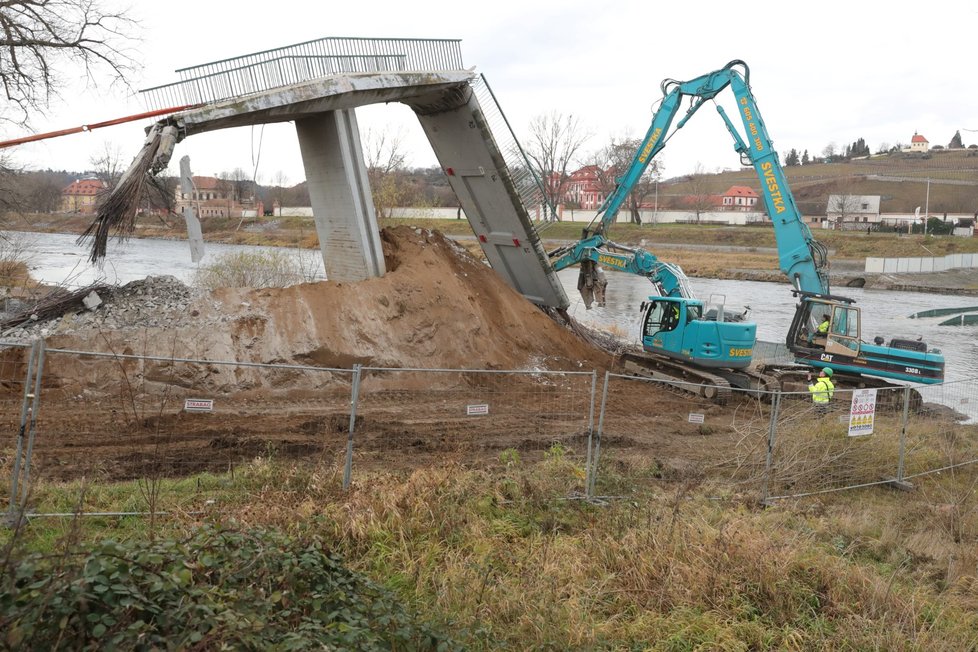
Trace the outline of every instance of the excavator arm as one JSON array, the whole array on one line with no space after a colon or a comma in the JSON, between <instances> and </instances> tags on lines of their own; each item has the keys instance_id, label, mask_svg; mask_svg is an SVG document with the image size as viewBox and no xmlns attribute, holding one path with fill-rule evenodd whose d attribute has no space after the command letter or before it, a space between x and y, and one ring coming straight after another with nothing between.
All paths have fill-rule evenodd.
<instances>
[{"instance_id":1,"label":"excavator arm","mask_svg":"<svg viewBox=\"0 0 978 652\"><path fill-rule=\"evenodd\" d=\"M627 170L619 179L614 190L604 201L578 243L551 254L551 260L556 270L576 264L581 265L581 285L591 285L596 274L594 252L610 247L623 248L608 240L606 235L625 202L654 159L675 132L682 128L699 109L729 86L735 96L744 131L743 137L720 105L716 107L734 141L734 147L745 163L753 166L761 182L762 196L777 236L780 268L800 291L829 294L828 264L825 247L814 238L802 219L749 86L749 68L743 61L735 60L718 70L685 82L668 79L661 83L663 99ZM639 263L617 268L646 275ZM655 256L640 249L634 249L636 260ZM686 98L691 100L681 120L676 119Z\"/></svg>"}]
</instances>

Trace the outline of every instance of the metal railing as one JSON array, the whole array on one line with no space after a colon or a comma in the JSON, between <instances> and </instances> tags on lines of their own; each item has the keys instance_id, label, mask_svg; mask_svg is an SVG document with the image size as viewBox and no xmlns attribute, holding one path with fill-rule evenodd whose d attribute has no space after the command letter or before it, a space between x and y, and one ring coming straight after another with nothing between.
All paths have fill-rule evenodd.
<instances>
[{"instance_id":1,"label":"metal railing","mask_svg":"<svg viewBox=\"0 0 978 652\"><path fill-rule=\"evenodd\" d=\"M480 75L471 85L478 100L487 124L503 157L516 190L529 216L534 222L551 223L556 219L556 210L546 194L543 183L536 169L523 149L484 75Z\"/></svg>"},{"instance_id":2,"label":"metal railing","mask_svg":"<svg viewBox=\"0 0 978 652\"><path fill-rule=\"evenodd\" d=\"M464 69L459 39L387 39L327 37L176 70L182 81L141 90L147 106L155 109L175 106L208 103L240 97L339 74L382 72L409 72Z\"/></svg>"}]
</instances>

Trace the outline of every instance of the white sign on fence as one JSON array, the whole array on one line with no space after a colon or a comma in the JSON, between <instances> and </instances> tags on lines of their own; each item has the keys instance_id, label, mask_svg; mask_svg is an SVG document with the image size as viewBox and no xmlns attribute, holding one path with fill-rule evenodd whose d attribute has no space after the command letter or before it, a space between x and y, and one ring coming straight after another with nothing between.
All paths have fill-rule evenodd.
<instances>
[{"instance_id":1,"label":"white sign on fence","mask_svg":"<svg viewBox=\"0 0 978 652\"><path fill-rule=\"evenodd\" d=\"M689 413L688 418L688 423L704 423L705 415L701 413Z\"/></svg>"},{"instance_id":2,"label":"white sign on fence","mask_svg":"<svg viewBox=\"0 0 978 652\"><path fill-rule=\"evenodd\" d=\"M872 434L874 427L877 389L858 389L853 391L849 419L848 436L860 436Z\"/></svg>"},{"instance_id":3,"label":"white sign on fence","mask_svg":"<svg viewBox=\"0 0 978 652\"><path fill-rule=\"evenodd\" d=\"M185 404L184 411L191 411L208 412L213 411L213 399L185 399Z\"/></svg>"},{"instance_id":4,"label":"white sign on fence","mask_svg":"<svg viewBox=\"0 0 978 652\"><path fill-rule=\"evenodd\" d=\"M466 413L468 415L488 415L489 411L489 404L476 404L474 405L468 405Z\"/></svg>"}]
</instances>

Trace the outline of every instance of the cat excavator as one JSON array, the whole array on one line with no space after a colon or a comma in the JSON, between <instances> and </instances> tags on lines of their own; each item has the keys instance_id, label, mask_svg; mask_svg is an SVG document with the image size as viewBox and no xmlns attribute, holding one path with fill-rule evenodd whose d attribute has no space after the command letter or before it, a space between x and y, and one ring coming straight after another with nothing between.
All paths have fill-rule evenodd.
<instances>
[{"instance_id":1,"label":"cat excavator","mask_svg":"<svg viewBox=\"0 0 978 652\"><path fill-rule=\"evenodd\" d=\"M577 242L547 253L556 271L575 265L580 267L578 287L587 303L602 280L601 266L647 277L657 292L641 305L643 353L627 353L622 361L628 371L642 375L699 384L702 396L722 400L733 387L772 390L792 379L801 380L809 369L831 366L836 378L850 387L889 387L888 379L918 383L938 383L944 380L944 357L917 340L898 339L870 344L861 341L861 312L852 299L830 293L827 248L814 238L798 209L751 91L749 66L736 59L720 69L688 81L663 80L661 103L629 166ZM715 105L745 166L752 166L759 177L763 201L775 233L780 269L788 278L798 305L785 341L796 365L751 365L756 338L756 324L740 319L723 309L706 310L703 302L695 298L680 266L664 262L648 251L617 244L606 237L629 194L666 143L701 107L729 87L733 93L744 132L736 127L721 105ZM691 100L682 118L673 126L685 99ZM817 326L828 316L829 326L822 333Z\"/></svg>"}]
</instances>

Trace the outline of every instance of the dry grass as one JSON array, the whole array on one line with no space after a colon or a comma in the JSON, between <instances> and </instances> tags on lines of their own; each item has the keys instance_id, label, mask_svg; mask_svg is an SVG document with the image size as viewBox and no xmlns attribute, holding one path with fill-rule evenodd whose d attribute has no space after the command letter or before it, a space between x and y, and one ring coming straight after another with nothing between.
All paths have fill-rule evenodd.
<instances>
[{"instance_id":1,"label":"dry grass","mask_svg":"<svg viewBox=\"0 0 978 652\"><path fill-rule=\"evenodd\" d=\"M335 480L325 471L310 476L257 465L250 472L267 480L250 504L233 514L238 522L316 529L341 549L355 567L389 583L427 615L469 633L471 649L828 649L968 649L978 641L978 620L970 609L975 602L974 554L933 526L937 517L925 501L913 506L921 518L912 520L901 517L910 507L898 493L873 493L871 500L848 498L761 511L740 504L708 501L693 476L668 484L638 484L641 473L618 479L631 486L632 496L601 508L559 500L578 472L558 454L537 467L521 468L517 462L494 474L454 467L421 469L406 477L362 476L349 497L325 490ZM948 558L958 567L953 577L942 571Z\"/></svg>"},{"instance_id":2,"label":"dry grass","mask_svg":"<svg viewBox=\"0 0 978 652\"><path fill-rule=\"evenodd\" d=\"M602 484L622 496L601 506L565 499L568 488L579 485L582 470L555 446L541 463L524 464L515 452L481 470L451 465L423 468L407 474L357 473L351 493L339 491L341 471L335 467L283 464L260 458L228 480L203 479L203 487L222 486L221 520L236 527L272 526L287 532L318 535L353 566L397 591L409 606L462 640L467 649L822 650L826 649L967 650L978 644L975 499L958 500L956 515L947 513L947 496L973 495L974 470L923 480L912 495L876 488L760 509L750 500L712 499L696 474L677 474L667 481L646 465L613 464ZM184 491L187 505L195 503L194 479L166 488L167 492ZM91 486L87 500L105 504L112 494ZM170 524L178 530L197 526L192 516ZM137 520L127 536L146 536L143 524ZM36 524L31 533L42 538L45 525ZM70 494L72 488L52 487L45 490Z\"/></svg>"}]
</instances>

